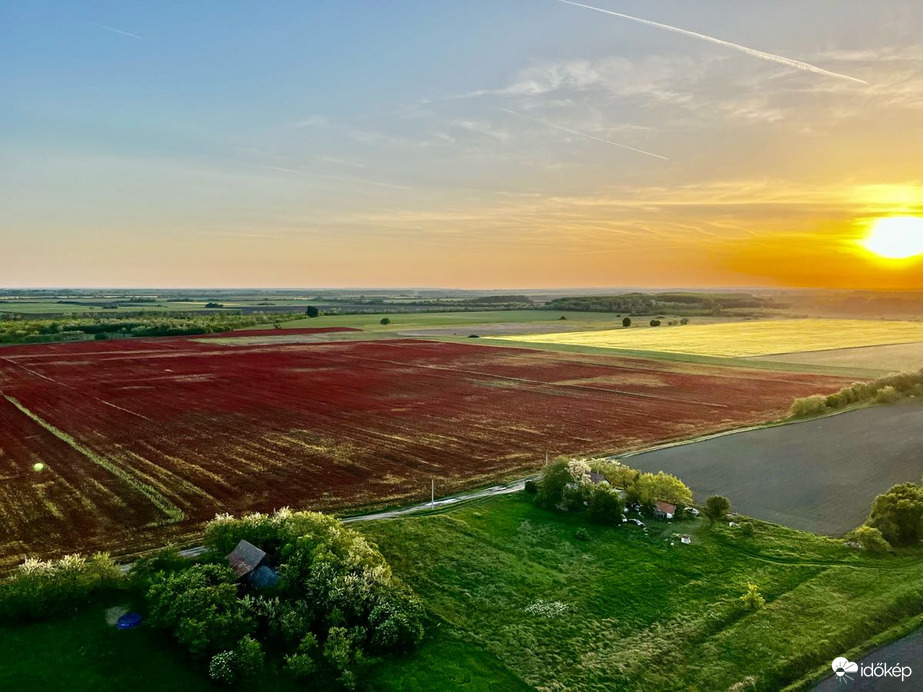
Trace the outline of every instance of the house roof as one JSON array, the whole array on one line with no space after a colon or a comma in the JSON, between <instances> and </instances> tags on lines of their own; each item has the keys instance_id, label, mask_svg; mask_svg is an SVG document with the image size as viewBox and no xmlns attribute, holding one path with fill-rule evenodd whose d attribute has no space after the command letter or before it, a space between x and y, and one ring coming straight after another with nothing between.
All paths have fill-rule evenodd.
<instances>
[{"instance_id":1,"label":"house roof","mask_svg":"<svg viewBox=\"0 0 923 692\"><path fill-rule=\"evenodd\" d=\"M230 565L238 578L245 576L257 568L266 556L265 552L245 540L241 540L232 552L227 557Z\"/></svg>"},{"instance_id":2,"label":"house roof","mask_svg":"<svg viewBox=\"0 0 923 692\"><path fill-rule=\"evenodd\" d=\"M676 510L676 506L672 504L660 501L656 501L655 505L658 510L664 513L670 514L674 514Z\"/></svg>"}]
</instances>

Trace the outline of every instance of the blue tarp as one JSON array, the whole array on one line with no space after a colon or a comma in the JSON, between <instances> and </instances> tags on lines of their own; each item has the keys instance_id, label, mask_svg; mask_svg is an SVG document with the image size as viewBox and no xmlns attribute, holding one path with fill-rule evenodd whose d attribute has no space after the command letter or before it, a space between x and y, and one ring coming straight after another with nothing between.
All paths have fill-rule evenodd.
<instances>
[{"instance_id":1,"label":"blue tarp","mask_svg":"<svg viewBox=\"0 0 923 692\"><path fill-rule=\"evenodd\" d=\"M136 612L129 612L119 618L116 625L118 629L122 630L134 628L141 624L143 618L141 614Z\"/></svg>"}]
</instances>

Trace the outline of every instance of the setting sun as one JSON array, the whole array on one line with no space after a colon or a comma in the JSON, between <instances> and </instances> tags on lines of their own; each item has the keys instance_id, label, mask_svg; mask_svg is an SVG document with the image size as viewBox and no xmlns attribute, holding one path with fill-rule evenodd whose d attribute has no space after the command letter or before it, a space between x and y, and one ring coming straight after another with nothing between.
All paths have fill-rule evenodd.
<instances>
[{"instance_id":1,"label":"setting sun","mask_svg":"<svg viewBox=\"0 0 923 692\"><path fill-rule=\"evenodd\" d=\"M874 225L869 235L862 243L867 250L879 256L890 259L904 259L923 254L923 217L903 216L879 219Z\"/></svg>"}]
</instances>

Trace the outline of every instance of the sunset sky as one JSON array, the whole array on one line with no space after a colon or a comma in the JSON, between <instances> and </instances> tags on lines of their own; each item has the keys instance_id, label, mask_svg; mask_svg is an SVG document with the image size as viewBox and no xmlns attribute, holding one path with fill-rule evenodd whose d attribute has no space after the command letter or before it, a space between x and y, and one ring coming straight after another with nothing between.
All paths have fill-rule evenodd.
<instances>
[{"instance_id":1,"label":"sunset sky","mask_svg":"<svg viewBox=\"0 0 923 692\"><path fill-rule=\"evenodd\" d=\"M0 3L0 286L326 287L356 286L494 288L740 286L883 288L923 288L923 262L876 259L858 244L876 217L923 214L923 3L918 0L818 0L810 3L744 2L737 0L586 0L584 4L676 27L812 65L836 75L801 69L699 38L553 0L313 0L307 3L30 1Z\"/></svg>"}]
</instances>

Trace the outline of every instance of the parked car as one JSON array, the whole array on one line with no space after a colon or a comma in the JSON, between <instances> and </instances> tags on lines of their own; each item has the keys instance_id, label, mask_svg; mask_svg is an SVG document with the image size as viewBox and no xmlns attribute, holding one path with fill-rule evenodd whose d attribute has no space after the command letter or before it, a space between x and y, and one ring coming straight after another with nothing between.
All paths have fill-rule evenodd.
<instances>
[{"instance_id":1,"label":"parked car","mask_svg":"<svg viewBox=\"0 0 923 692\"><path fill-rule=\"evenodd\" d=\"M645 524L641 521L639 519L631 518L632 519L628 519L628 523L641 527L645 527Z\"/></svg>"},{"instance_id":2,"label":"parked car","mask_svg":"<svg viewBox=\"0 0 923 692\"><path fill-rule=\"evenodd\" d=\"M686 507L685 512L691 515L696 517L700 516L700 511L693 507Z\"/></svg>"}]
</instances>

